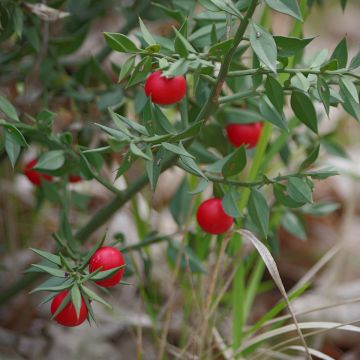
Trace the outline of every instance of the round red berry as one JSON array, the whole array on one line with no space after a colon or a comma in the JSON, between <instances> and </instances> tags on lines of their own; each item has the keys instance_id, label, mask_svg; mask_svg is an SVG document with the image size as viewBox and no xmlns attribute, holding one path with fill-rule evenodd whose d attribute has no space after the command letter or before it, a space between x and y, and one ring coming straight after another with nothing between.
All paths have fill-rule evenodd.
<instances>
[{"instance_id":1,"label":"round red berry","mask_svg":"<svg viewBox=\"0 0 360 360\"><path fill-rule=\"evenodd\" d=\"M86 319L88 314L88 310L85 303L83 298L81 298L81 306L80 310L79 317L77 317L76 310L71 300L67 304L59 313L55 318L58 323L64 326L71 327L77 326L83 323ZM68 295L69 291L65 290L56 295L53 299L51 305L51 313L54 314L62 303L65 297Z\"/></svg>"},{"instance_id":2,"label":"round red berry","mask_svg":"<svg viewBox=\"0 0 360 360\"><path fill-rule=\"evenodd\" d=\"M147 79L145 83L145 93L148 97L151 96L152 102L158 104L162 105L166 105L173 104L180 101L184 97L186 93L186 79L182 76L176 76L171 78L167 78L163 76L161 71L156 71L150 75Z\"/></svg>"},{"instance_id":3,"label":"round red berry","mask_svg":"<svg viewBox=\"0 0 360 360\"><path fill-rule=\"evenodd\" d=\"M256 146L260 137L262 129L262 123L258 122L257 123L241 124L232 124L228 125L226 129L229 140L233 146L238 147L245 145L248 149L252 148Z\"/></svg>"},{"instance_id":4,"label":"round red berry","mask_svg":"<svg viewBox=\"0 0 360 360\"><path fill-rule=\"evenodd\" d=\"M76 183L82 181L82 180L81 176L73 174L70 174L68 177L69 182L74 183Z\"/></svg>"},{"instance_id":5,"label":"round red berry","mask_svg":"<svg viewBox=\"0 0 360 360\"><path fill-rule=\"evenodd\" d=\"M100 248L94 253L89 262L89 272L91 273L101 267L101 271L109 270L117 267L125 265L123 254L117 249L109 246L105 246ZM96 281L97 284L103 287L110 287L114 286L119 283L122 277L124 272L124 268L120 268L115 274L108 278L103 280Z\"/></svg>"},{"instance_id":6,"label":"round red berry","mask_svg":"<svg viewBox=\"0 0 360 360\"><path fill-rule=\"evenodd\" d=\"M219 234L227 232L231 227L234 221L232 217L225 213L222 204L222 199L218 198L211 198L201 203L197 211L197 219L198 223L203 230L208 233L213 234Z\"/></svg>"},{"instance_id":7,"label":"round red berry","mask_svg":"<svg viewBox=\"0 0 360 360\"><path fill-rule=\"evenodd\" d=\"M24 175L28 178L30 182L36 186L40 186L43 180L45 180L51 182L53 179L53 177L49 175L41 173L36 170L33 169L37 163L37 159L30 160L32 161L27 162L25 166L23 171Z\"/></svg>"}]
</instances>

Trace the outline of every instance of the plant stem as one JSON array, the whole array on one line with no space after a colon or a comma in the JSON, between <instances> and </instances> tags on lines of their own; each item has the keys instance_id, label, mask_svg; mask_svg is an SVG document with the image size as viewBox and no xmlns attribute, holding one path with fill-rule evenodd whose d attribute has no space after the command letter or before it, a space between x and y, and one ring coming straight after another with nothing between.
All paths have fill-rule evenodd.
<instances>
[{"instance_id":1,"label":"plant stem","mask_svg":"<svg viewBox=\"0 0 360 360\"><path fill-rule=\"evenodd\" d=\"M242 338L243 327L246 316L245 312L244 295L244 283L245 279L244 266L240 266L234 277L233 294L233 349L236 351L241 344ZM271 136L272 126L270 123L266 123L263 128L261 136L256 148L255 154L248 178L248 181L254 181L258 175L264 156L266 148ZM247 204L250 194L250 189L245 187L239 205L240 213L244 210Z\"/></svg>"},{"instance_id":2,"label":"plant stem","mask_svg":"<svg viewBox=\"0 0 360 360\"><path fill-rule=\"evenodd\" d=\"M258 1L256 0L252 0L245 15L240 24L237 30L231 47L225 55L222 62L218 77L207 100L200 111L195 121L199 121L203 120L205 123L210 115L215 112L218 106L218 99L220 95L225 80L228 75L231 62L234 54L238 46L243 39L246 30L250 19L253 15L257 5Z\"/></svg>"},{"instance_id":3,"label":"plant stem","mask_svg":"<svg viewBox=\"0 0 360 360\"><path fill-rule=\"evenodd\" d=\"M308 68L284 68L282 69L278 69L277 72L280 73L295 74L299 73L308 74L334 75L345 75L353 77L360 80L360 75L351 72L346 69L332 70L334 71L328 70L324 71ZM255 69L250 69L233 71L229 71L228 74L229 77L238 77L259 74L269 74L273 72L266 69L253 68Z\"/></svg>"}]
</instances>

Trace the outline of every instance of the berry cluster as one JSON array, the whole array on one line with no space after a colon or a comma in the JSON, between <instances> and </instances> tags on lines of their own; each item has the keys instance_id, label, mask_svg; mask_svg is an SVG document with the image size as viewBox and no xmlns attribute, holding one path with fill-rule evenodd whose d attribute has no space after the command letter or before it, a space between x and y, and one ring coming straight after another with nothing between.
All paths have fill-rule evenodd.
<instances>
[{"instance_id":1,"label":"berry cluster","mask_svg":"<svg viewBox=\"0 0 360 360\"><path fill-rule=\"evenodd\" d=\"M167 78L163 76L161 71L156 71L147 78L145 85L145 92L147 96L151 96L152 102L162 105L167 105L179 102L186 95L186 79L182 76L176 76L172 78ZM219 234L227 232L231 227L234 221L232 217L225 213L222 204L222 199L218 198L213 198L205 201L200 205L197 211L197 221L201 228L206 232L212 234ZM245 146L249 149L254 148L258 142L261 135L262 127L262 122L254 122L256 123L236 124L229 124L226 128L227 136L231 144L235 147Z\"/></svg>"}]
</instances>

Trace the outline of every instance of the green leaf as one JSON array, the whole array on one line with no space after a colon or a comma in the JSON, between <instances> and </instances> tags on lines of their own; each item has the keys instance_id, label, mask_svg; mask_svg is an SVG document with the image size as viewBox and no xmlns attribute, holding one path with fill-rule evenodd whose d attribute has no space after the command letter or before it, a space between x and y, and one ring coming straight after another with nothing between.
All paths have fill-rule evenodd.
<instances>
[{"instance_id":1,"label":"green leaf","mask_svg":"<svg viewBox=\"0 0 360 360\"><path fill-rule=\"evenodd\" d=\"M119 114L117 114L117 116L122 122L126 124L134 130L143 135L148 136L150 135L146 128L142 125L121 115ZM118 124L117 124L118 126L120 125Z\"/></svg>"},{"instance_id":2,"label":"green leaf","mask_svg":"<svg viewBox=\"0 0 360 360\"><path fill-rule=\"evenodd\" d=\"M192 137L198 134L202 126L202 121L198 122L193 124L188 128L174 136L170 139L174 142L184 140L188 138Z\"/></svg>"},{"instance_id":3,"label":"green leaf","mask_svg":"<svg viewBox=\"0 0 360 360\"><path fill-rule=\"evenodd\" d=\"M317 89L327 115L329 115L330 105L330 89L326 81L320 76L318 76L317 81Z\"/></svg>"},{"instance_id":4,"label":"green leaf","mask_svg":"<svg viewBox=\"0 0 360 360\"><path fill-rule=\"evenodd\" d=\"M77 284L74 284L71 289L70 294L71 292L71 300L75 308L77 318L79 318L82 303L81 294L79 288Z\"/></svg>"},{"instance_id":5,"label":"green leaf","mask_svg":"<svg viewBox=\"0 0 360 360\"><path fill-rule=\"evenodd\" d=\"M250 32L250 43L253 50L258 57L260 61L264 63L272 72L276 73L277 51L276 44L272 35L265 29L259 25L251 21Z\"/></svg>"},{"instance_id":6,"label":"green leaf","mask_svg":"<svg viewBox=\"0 0 360 360\"><path fill-rule=\"evenodd\" d=\"M259 108L260 106L260 111L264 118L279 128L288 132L289 131L288 126L284 118L283 114L278 112L278 111L269 100L265 95L260 101Z\"/></svg>"},{"instance_id":7,"label":"green leaf","mask_svg":"<svg viewBox=\"0 0 360 360\"><path fill-rule=\"evenodd\" d=\"M162 129L163 131L160 133L165 133L176 134L176 130L162 111L159 106L155 105L154 108L154 115L156 118L156 125Z\"/></svg>"},{"instance_id":8,"label":"green leaf","mask_svg":"<svg viewBox=\"0 0 360 360\"><path fill-rule=\"evenodd\" d=\"M274 38L277 48L279 57L290 57L295 55L306 47L314 38L306 38L302 39L294 37L274 36L272 37Z\"/></svg>"},{"instance_id":9,"label":"green leaf","mask_svg":"<svg viewBox=\"0 0 360 360\"><path fill-rule=\"evenodd\" d=\"M151 98L150 96L147 100L143 109L142 116L142 122L145 126L146 129L150 136L156 135L155 134L154 123L153 108Z\"/></svg>"},{"instance_id":10,"label":"green leaf","mask_svg":"<svg viewBox=\"0 0 360 360\"><path fill-rule=\"evenodd\" d=\"M308 95L300 91L294 90L291 97L291 106L297 118L309 128L317 134L318 132L317 116L314 105Z\"/></svg>"},{"instance_id":11,"label":"green leaf","mask_svg":"<svg viewBox=\"0 0 360 360\"><path fill-rule=\"evenodd\" d=\"M288 195L295 201L301 203L311 203L313 202L312 195L312 191L310 187L306 181L300 178L296 177L290 177L288 181L287 188Z\"/></svg>"},{"instance_id":12,"label":"green leaf","mask_svg":"<svg viewBox=\"0 0 360 360\"><path fill-rule=\"evenodd\" d=\"M131 166L134 162L136 158L129 150L125 156L122 161L120 167L117 169L116 178L117 179L125 173Z\"/></svg>"},{"instance_id":13,"label":"green leaf","mask_svg":"<svg viewBox=\"0 0 360 360\"><path fill-rule=\"evenodd\" d=\"M340 94L343 101L342 105L345 111L355 118L356 120L360 121L360 108L358 94L356 89L352 82L348 80L342 79L341 78L339 83L340 87Z\"/></svg>"},{"instance_id":14,"label":"green leaf","mask_svg":"<svg viewBox=\"0 0 360 360\"><path fill-rule=\"evenodd\" d=\"M198 182L198 183L195 189L191 191L189 191L189 194L193 195L198 194L202 192L206 189L209 184L209 181L203 178Z\"/></svg>"},{"instance_id":15,"label":"green leaf","mask_svg":"<svg viewBox=\"0 0 360 360\"><path fill-rule=\"evenodd\" d=\"M170 211L173 218L179 226L184 225L186 222L190 214L189 214L191 203L191 197L189 193L189 189L188 184L186 177L185 177L178 188L170 203Z\"/></svg>"},{"instance_id":16,"label":"green leaf","mask_svg":"<svg viewBox=\"0 0 360 360\"><path fill-rule=\"evenodd\" d=\"M87 287L83 285L81 285L81 290L87 295L88 295L91 300L98 302L102 304L110 309L112 309L112 306L102 298L99 296L94 292Z\"/></svg>"},{"instance_id":17,"label":"green leaf","mask_svg":"<svg viewBox=\"0 0 360 360\"><path fill-rule=\"evenodd\" d=\"M249 215L254 224L259 228L263 236L267 238L269 223L269 208L266 200L260 191L252 187L249 200L248 209Z\"/></svg>"},{"instance_id":18,"label":"green leaf","mask_svg":"<svg viewBox=\"0 0 360 360\"><path fill-rule=\"evenodd\" d=\"M55 286L50 286L42 284L31 291L28 293L30 294L42 291L55 292L57 293L67 289L71 287L74 284L71 282L66 282L62 284ZM49 279L53 279L55 278L51 278Z\"/></svg>"},{"instance_id":19,"label":"green leaf","mask_svg":"<svg viewBox=\"0 0 360 360\"><path fill-rule=\"evenodd\" d=\"M340 208L340 204L331 202L318 202L320 203L312 204L308 204L304 205L301 209L301 212L305 214L309 214L315 216L323 216L333 212Z\"/></svg>"},{"instance_id":20,"label":"green leaf","mask_svg":"<svg viewBox=\"0 0 360 360\"><path fill-rule=\"evenodd\" d=\"M304 170L316 161L319 155L320 147L319 143L318 145L315 146L305 160L301 163L300 167L300 171Z\"/></svg>"},{"instance_id":21,"label":"green leaf","mask_svg":"<svg viewBox=\"0 0 360 360\"><path fill-rule=\"evenodd\" d=\"M3 122L0 122L0 125L4 127L5 129L5 131L13 140L15 142L20 146L23 147L27 147L29 146L25 138L18 128L11 124Z\"/></svg>"},{"instance_id":22,"label":"green leaf","mask_svg":"<svg viewBox=\"0 0 360 360\"><path fill-rule=\"evenodd\" d=\"M36 264L32 264L31 266L42 271L43 272L45 272L56 277L60 277L62 278L66 277L65 275L65 271L63 270L54 268L47 266Z\"/></svg>"},{"instance_id":23,"label":"green leaf","mask_svg":"<svg viewBox=\"0 0 360 360\"><path fill-rule=\"evenodd\" d=\"M230 155L225 162L222 167L222 173L225 178L238 174L245 168L247 161L246 155L246 151L244 146L242 146L233 151Z\"/></svg>"},{"instance_id":24,"label":"green leaf","mask_svg":"<svg viewBox=\"0 0 360 360\"><path fill-rule=\"evenodd\" d=\"M4 97L2 96L0 96L0 110L9 118L14 121L20 122L18 121L20 121L17 114L16 110L12 104Z\"/></svg>"},{"instance_id":25,"label":"green leaf","mask_svg":"<svg viewBox=\"0 0 360 360\"><path fill-rule=\"evenodd\" d=\"M114 50L119 52L132 53L136 53L140 52L140 48L139 50L134 43L126 36L122 34L105 32L104 34L106 42L107 42L108 46Z\"/></svg>"},{"instance_id":26,"label":"green leaf","mask_svg":"<svg viewBox=\"0 0 360 360\"><path fill-rule=\"evenodd\" d=\"M112 119L120 131L128 137L130 137L132 136L127 127L127 123L124 119L124 117L114 112L110 109L109 108L109 112ZM118 136L118 133L117 132L113 134L117 134L115 135ZM111 136L111 133L110 134ZM121 136L120 137L121 139Z\"/></svg>"},{"instance_id":27,"label":"green leaf","mask_svg":"<svg viewBox=\"0 0 360 360\"><path fill-rule=\"evenodd\" d=\"M151 157L143 152L135 143L130 143L130 150L134 155L144 159L152 161L152 157Z\"/></svg>"},{"instance_id":28,"label":"green leaf","mask_svg":"<svg viewBox=\"0 0 360 360\"><path fill-rule=\"evenodd\" d=\"M52 320L68 305L71 299L71 296L70 291L62 301L60 305L52 316L51 319Z\"/></svg>"},{"instance_id":29,"label":"green leaf","mask_svg":"<svg viewBox=\"0 0 360 360\"><path fill-rule=\"evenodd\" d=\"M169 68L165 71L163 73L164 76L169 77L173 77L186 74L190 65L189 62L188 62L184 58L180 59L171 64Z\"/></svg>"},{"instance_id":30,"label":"green leaf","mask_svg":"<svg viewBox=\"0 0 360 360\"><path fill-rule=\"evenodd\" d=\"M174 27L174 30L177 36L176 37L174 42L175 52L179 54L182 58L187 58L189 54L189 51L193 52L195 51L192 46L184 36L178 31Z\"/></svg>"},{"instance_id":31,"label":"green leaf","mask_svg":"<svg viewBox=\"0 0 360 360\"><path fill-rule=\"evenodd\" d=\"M51 253L44 251L32 248L29 249L38 255L55 264L59 266L61 266L61 262L60 257Z\"/></svg>"},{"instance_id":32,"label":"green leaf","mask_svg":"<svg viewBox=\"0 0 360 360\"><path fill-rule=\"evenodd\" d=\"M354 69L358 68L360 65L360 49L357 54L353 57L350 63L349 69L351 70Z\"/></svg>"},{"instance_id":33,"label":"green leaf","mask_svg":"<svg viewBox=\"0 0 360 360\"><path fill-rule=\"evenodd\" d=\"M231 15L233 15L236 17L242 18L242 16L241 14L232 1L233 0L209 0L212 4L220 10L221 10Z\"/></svg>"},{"instance_id":34,"label":"green leaf","mask_svg":"<svg viewBox=\"0 0 360 360\"><path fill-rule=\"evenodd\" d=\"M11 164L13 168L15 167L16 163L21 151L21 147L8 132L5 132L5 150L9 158Z\"/></svg>"},{"instance_id":35,"label":"green leaf","mask_svg":"<svg viewBox=\"0 0 360 360\"><path fill-rule=\"evenodd\" d=\"M195 159L195 157L188 152L183 146L182 143L179 143L179 145L163 142L161 145L166 149L171 152L176 154L186 156L184 157L189 157L193 159Z\"/></svg>"},{"instance_id":36,"label":"green leaf","mask_svg":"<svg viewBox=\"0 0 360 360\"><path fill-rule=\"evenodd\" d=\"M136 65L132 74L125 88L129 88L144 81L152 69L152 61L151 56L146 56Z\"/></svg>"},{"instance_id":37,"label":"green leaf","mask_svg":"<svg viewBox=\"0 0 360 360\"><path fill-rule=\"evenodd\" d=\"M289 15L301 21L303 20L302 18L301 11L299 7L298 2L297 0L265 0L266 4L270 7L276 11Z\"/></svg>"},{"instance_id":38,"label":"green leaf","mask_svg":"<svg viewBox=\"0 0 360 360\"><path fill-rule=\"evenodd\" d=\"M157 44L156 42L150 33L140 17L139 16L139 21L140 29L142 33L143 37L145 41L148 45L153 45Z\"/></svg>"},{"instance_id":39,"label":"green leaf","mask_svg":"<svg viewBox=\"0 0 360 360\"><path fill-rule=\"evenodd\" d=\"M222 200L222 206L225 212L226 213L230 216L236 218L240 217L241 215L240 211L238 207L239 199L239 195L235 188L234 187L230 187L230 188L225 194Z\"/></svg>"},{"instance_id":40,"label":"green leaf","mask_svg":"<svg viewBox=\"0 0 360 360\"><path fill-rule=\"evenodd\" d=\"M53 150L43 154L39 157L38 161L34 168L34 169L41 170L54 170L58 169L62 167L65 161L65 157L64 152L63 150Z\"/></svg>"},{"instance_id":41,"label":"green leaf","mask_svg":"<svg viewBox=\"0 0 360 360\"><path fill-rule=\"evenodd\" d=\"M306 175L312 177L310 178L322 180L332 176L340 175L338 174L340 173L336 170L329 168L321 168L323 169L319 169L311 171L308 171L307 170Z\"/></svg>"},{"instance_id":42,"label":"green leaf","mask_svg":"<svg viewBox=\"0 0 360 360\"><path fill-rule=\"evenodd\" d=\"M206 179L207 179L205 175L201 170L193 159L186 156L180 155L179 164L182 168L189 172L194 174L195 175L200 176Z\"/></svg>"},{"instance_id":43,"label":"green leaf","mask_svg":"<svg viewBox=\"0 0 360 360\"><path fill-rule=\"evenodd\" d=\"M283 109L284 101L284 93L283 89L281 85L273 76L269 75L266 80L265 85L266 94L269 99L279 113L282 113Z\"/></svg>"},{"instance_id":44,"label":"green leaf","mask_svg":"<svg viewBox=\"0 0 360 360\"><path fill-rule=\"evenodd\" d=\"M130 74L134 67L135 61L136 56L134 55L132 56L131 56L127 59L126 60L122 66L120 72L118 82L120 82L122 81Z\"/></svg>"},{"instance_id":45,"label":"green leaf","mask_svg":"<svg viewBox=\"0 0 360 360\"><path fill-rule=\"evenodd\" d=\"M161 172L162 167L162 163L163 163L166 151L164 149L160 148L156 153L153 161L147 161L145 165L146 165L146 169L148 177L150 182L151 188L153 192L156 190L156 186Z\"/></svg>"},{"instance_id":46,"label":"green leaf","mask_svg":"<svg viewBox=\"0 0 360 360\"><path fill-rule=\"evenodd\" d=\"M297 88L302 91L306 93L307 93L310 87L310 83L306 77L301 73L297 73L296 75L291 78L291 85L295 88Z\"/></svg>"},{"instance_id":47,"label":"green leaf","mask_svg":"<svg viewBox=\"0 0 360 360\"><path fill-rule=\"evenodd\" d=\"M306 231L304 225L298 216L297 216L293 213L288 211L283 215L282 220L282 226L291 234L300 239L304 241L308 238L307 237Z\"/></svg>"},{"instance_id":48,"label":"green leaf","mask_svg":"<svg viewBox=\"0 0 360 360\"><path fill-rule=\"evenodd\" d=\"M210 56L215 56L219 57L224 56L231 47L233 43L233 39L229 39L222 41L211 46L208 53L209 53Z\"/></svg>"},{"instance_id":49,"label":"green leaf","mask_svg":"<svg viewBox=\"0 0 360 360\"><path fill-rule=\"evenodd\" d=\"M176 20L177 22L182 23L184 19L180 11L170 8L158 3L154 2L152 2L153 5L159 8L165 12L168 16Z\"/></svg>"},{"instance_id":50,"label":"green leaf","mask_svg":"<svg viewBox=\"0 0 360 360\"><path fill-rule=\"evenodd\" d=\"M347 42L345 36L338 44L332 54L330 60L335 59L339 62L338 63L339 68L346 68L347 63L348 59L348 55Z\"/></svg>"},{"instance_id":51,"label":"green leaf","mask_svg":"<svg viewBox=\"0 0 360 360\"><path fill-rule=\"evenodd\" d=\"M116 267L108 270L100 271L93 276L92 275L91 280L95 281L104 280L111 277L121 269L125 267L125 265L121 265L121 266Z\"/></svg>"}]
</instances>

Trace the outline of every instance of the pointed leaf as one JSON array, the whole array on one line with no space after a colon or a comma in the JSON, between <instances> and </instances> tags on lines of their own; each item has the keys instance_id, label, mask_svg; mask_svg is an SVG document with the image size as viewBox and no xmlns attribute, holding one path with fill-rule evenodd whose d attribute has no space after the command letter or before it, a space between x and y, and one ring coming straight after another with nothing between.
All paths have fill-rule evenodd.
<instances>
[{"instance_id":1,"label":"pointed leaf","mask_svg":"<svg viewBox=\"0 0 360 360\"><path fill-rule=\"evenodd\" d=\"M309 96L302 92L296 90L292 92L291 101L291 106L297 118L309 128L316 133L318 132L317 116L315 108Z\"/></svg>"},{"instance_id":2,"label":"pointed leaf","mask_svg":"<svg viewBox=\"0 0 360 360\"><path fill-rule=\"evenodd\" d=\"M300 8L297 0L265 0L266 4L273 9L277 11L291 16L301 21L303 20L302 17Z\"/></svg>"},{"instance_id":3,"label":"pointed leaf","mask_svg":"<svg viewBox=\"0 0 360 360\"><path fill-rule=\"evenodd\" d=\"M269 208L266 200L260 191L252 187L249 200L248 209L249 215L251 219L254 223L260 230L263 236L267 238L269 223Z\"/></svg>"},{"instance_id":4,"label":"pointed leaf","mask_svg":"<svg viewBox=\"0 0 360 360\"><path fill-rule=\"evenodd\" d=\"M0 97L0 111L1 111L9 118L14 121L20 122L18 121L20 121L17 114L16 110L14 107L5 97L1 96Z\"/></svg>"},{"instance_id":5,"label":"pointed leaf","mask_svg":"<svg viewBox=\"0 0 360 360\"><path fill-rule=\"evenodd\" d=\"M64 165L65 159L64 151L62 150L53 150L45 153L40 156L34 168L34 169L39 170L54 170L58 169Z\"/></svg>"},{"instance_id":6,"label":"pointed leaf","mask_svg":"<svg viewBox=\"0 0 360 360\"><path fill-rule=\"evenodd\" d=\"M247 162L246 155L246 151L244 146L241 146L235 150L222 166L222 173L226 179L227 176L228 177L238 174L245 168Z\"/></svg>"}]
</instances>

